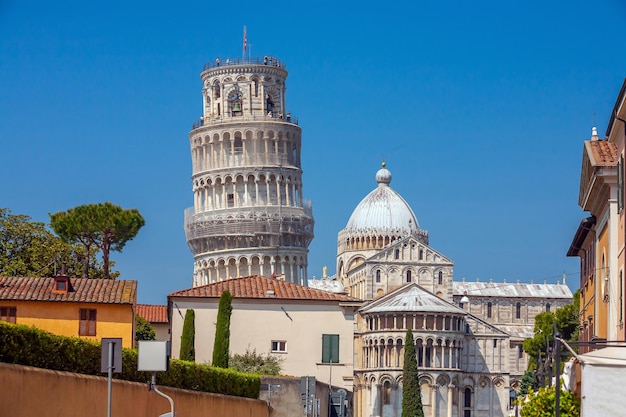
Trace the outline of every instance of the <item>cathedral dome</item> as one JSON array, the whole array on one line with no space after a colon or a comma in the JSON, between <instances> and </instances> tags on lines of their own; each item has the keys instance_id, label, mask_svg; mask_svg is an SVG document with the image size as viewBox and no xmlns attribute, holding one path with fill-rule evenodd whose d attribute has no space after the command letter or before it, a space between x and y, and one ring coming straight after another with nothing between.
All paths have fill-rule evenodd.
<instances>
[{"instance_id":1,"label":"cathedral dome","mask_svg":"<svg viewBox=\"0 0 626 417\"><path fill-rule=\"evenodd\" d=\"M384 162L382 167L376 174L376 180L379 186L369 193L358 205L353 212L344 230L348 232L387 233L408 235L420 228L415 215L410 207L404 199L395 191L389 186L392 177Z\"/></svg>"}]
</instances>

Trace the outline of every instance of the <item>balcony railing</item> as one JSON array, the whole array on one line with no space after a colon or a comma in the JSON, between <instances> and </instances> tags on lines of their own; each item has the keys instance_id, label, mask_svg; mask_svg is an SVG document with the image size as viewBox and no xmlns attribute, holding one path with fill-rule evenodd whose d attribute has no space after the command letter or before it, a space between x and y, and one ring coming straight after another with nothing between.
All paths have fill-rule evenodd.
<instances>
[{"instance_id":1,"label":"balcony railing","mask_svg":"<svg viewBox=\"0 0 626 417\"><path fill-rule=\"evenodd\" d=\"M241 65L264 65L276 67L286 69L286 64L274 57L266 56L262 58L258 57L244 57L230 58L230 57L223 59L218 57L215 61L209 62L204 65L203 71L214 68L226 66Z\"/></svg>"},{"instance_id":2,"label":"balcony railing","mask_svg":"<svg viewBox=\"0 0 626 417\"><path fill-rule=\"evenodd\" d=\"M229 115L211 116L206 118L202 117L192 123L192 130L196 129L205 125L225 123L235 123L253 121L261 121L284 122L296 125L298 125L298 118L290 115L291 114L284 115L281 113L273 112L268 112L267 114L259 115L251 114L253 115Z\"/></svg>"}]
</instances>

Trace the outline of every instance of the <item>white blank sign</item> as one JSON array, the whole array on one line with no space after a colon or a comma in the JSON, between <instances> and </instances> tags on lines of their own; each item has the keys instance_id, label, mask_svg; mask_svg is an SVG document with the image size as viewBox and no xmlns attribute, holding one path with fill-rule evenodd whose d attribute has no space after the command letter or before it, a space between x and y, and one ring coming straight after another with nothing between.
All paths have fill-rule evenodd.
<instances>
[{"instance_id":1,"label":"white blank sign","mask_svg":"<svg viewBox=\"0 0 626 417\"><path fill-rule=\"evenodd\" d=\"M147 371L151 372L166 371L168 370L169 360L169 342L165 341L139 341L138 352L138 371Z\"/></svg>"}]
</instances>

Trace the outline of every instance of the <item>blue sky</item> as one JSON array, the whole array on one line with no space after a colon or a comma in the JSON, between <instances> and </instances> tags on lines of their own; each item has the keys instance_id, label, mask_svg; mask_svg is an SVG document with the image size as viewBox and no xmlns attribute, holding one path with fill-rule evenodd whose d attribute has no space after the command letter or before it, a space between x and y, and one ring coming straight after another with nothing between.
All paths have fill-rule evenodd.
<instances>
[{"instance_id":1,"label":"blue sky","mask_svg":"<svg viewBox=\"0 0 626 417\"><path fill-rule=\"evenodd\" d=\"M168 293L191 286L193 259L184 239L183 210L192 205L189 130L202 111L200 72L205 62L241 55L243 25L247 26L251 56L274 55L288 64L287 104L303 129L304 197L313 201L316 237L310 247L309 274L320 277L324 264L334 274L337 235L360 200L376 186L374 176L383 158L394 176L391 185L412 207L422 228L429 231L431 246L455 262L454 279L554 282L565 272L572 290L578 287L578 260L564 256L583 214L577 203L583 141L589 139L594 122L602 135L626 72L626 55L623 51L626 4L617 0L530 1L292 2L43 2L0 0L0 123L1 159L0 206L47 223L49 214L83 204L110 201L126 208L139 208L147 223L122 252L112 254L123 279L139 280L139 303L165 303Z\"/></svg>"}]
</instances>

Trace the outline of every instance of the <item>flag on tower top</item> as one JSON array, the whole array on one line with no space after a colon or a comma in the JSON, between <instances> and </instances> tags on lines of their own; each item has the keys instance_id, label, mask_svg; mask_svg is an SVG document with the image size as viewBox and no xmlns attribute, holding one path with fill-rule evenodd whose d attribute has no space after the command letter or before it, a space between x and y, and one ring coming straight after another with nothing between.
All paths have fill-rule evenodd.
<instances>
[{"instance_id":1,"label":"flag on tower top","mask_svg":"<svg viewBox=\"0 0 626 417\"><path fill-rule=\"evenodd\" d=\"M247 32L246 27L244 24L243 31L243 52L245 53L247 49Z\"/></svg>"}]
</instances>

